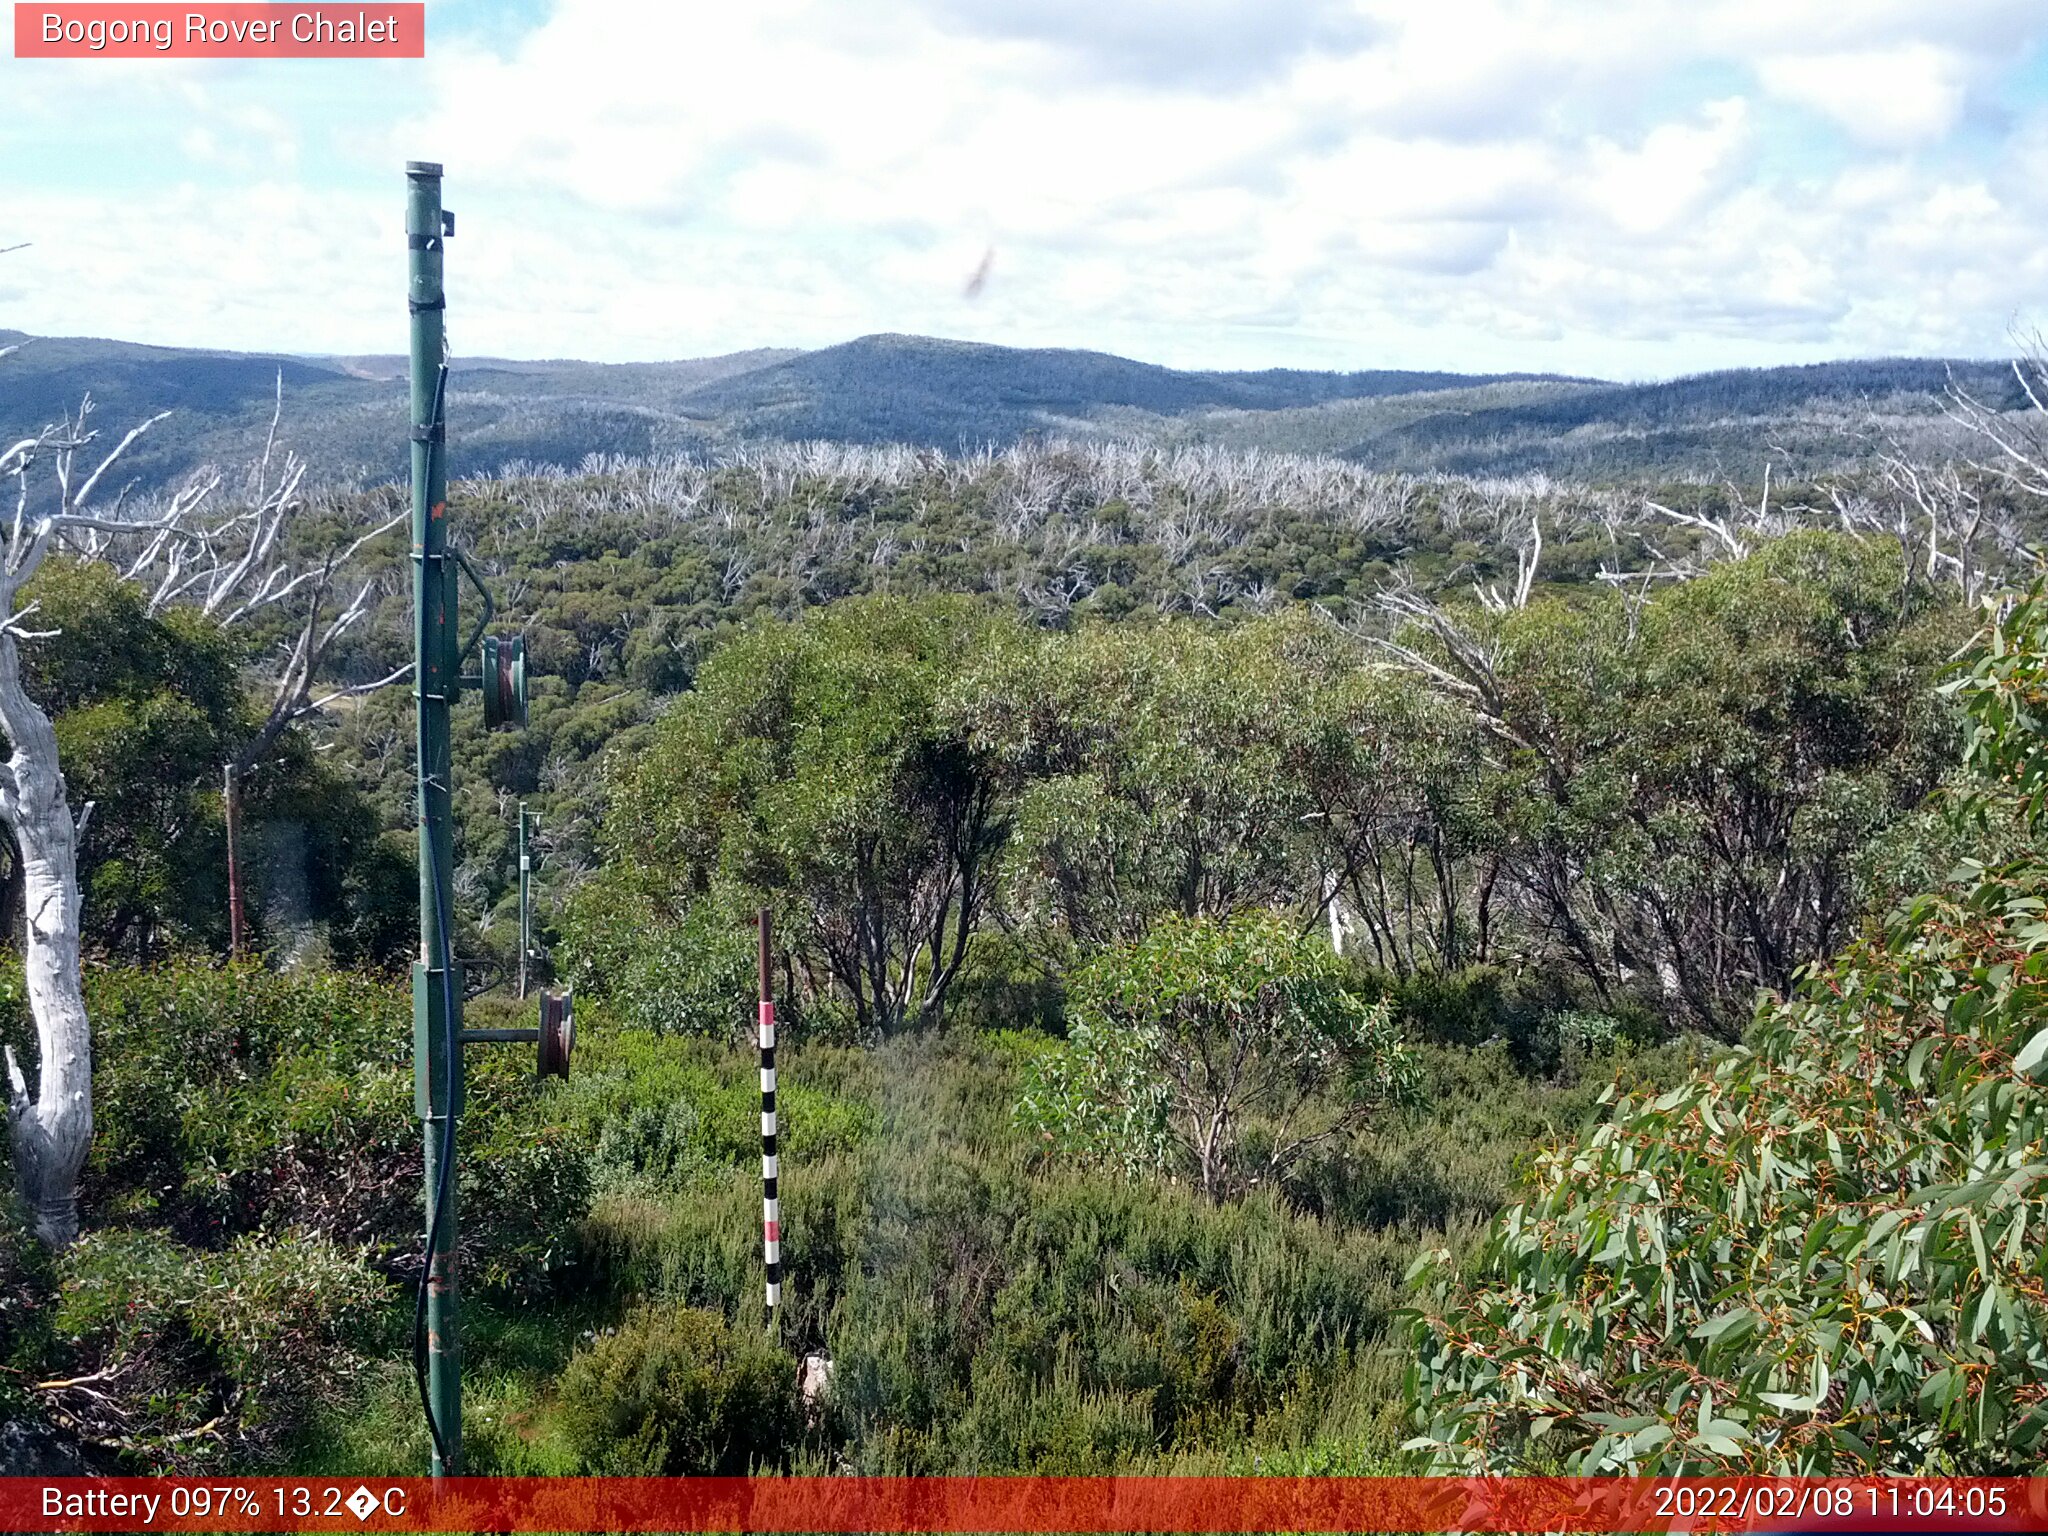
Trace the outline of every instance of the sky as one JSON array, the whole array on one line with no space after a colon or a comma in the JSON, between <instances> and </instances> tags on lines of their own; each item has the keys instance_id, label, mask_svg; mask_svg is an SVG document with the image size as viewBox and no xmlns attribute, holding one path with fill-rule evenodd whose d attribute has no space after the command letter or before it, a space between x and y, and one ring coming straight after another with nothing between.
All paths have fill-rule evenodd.
<instances>
[{"instance_id":1,"label":"sky","mask_svg":"<svg viewBox=\"0 0 2048 1536\"><path fill-rule=\"evenodd\" d=\"M2048 317L2048 13L2044 0L748 0L429 0L427 58L413 61L0 60L0 246L32 242L0 260L0 328L300 354L403 351L403 162L441 160L459 227L448 253L451 344L470 355L646 360L835 343L878 330L1109 351L1175 366L1531 370L1630 378L1879 354L2001 356Z\"/></svg>"}]
</instances>

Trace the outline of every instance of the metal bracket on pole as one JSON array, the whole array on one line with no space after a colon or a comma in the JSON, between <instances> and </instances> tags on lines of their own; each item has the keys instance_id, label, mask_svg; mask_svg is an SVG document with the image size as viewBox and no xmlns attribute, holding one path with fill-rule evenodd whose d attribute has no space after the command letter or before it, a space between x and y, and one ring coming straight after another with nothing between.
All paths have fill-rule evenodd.
<instances>
[{"instance_id":1,"label":"metal bracket on pole","mask_svg":"<svg viewBox=\"0 0 2048 1536\"><path fill-rule=\"evenodd\" d=\"M482 638L489 623L496 613L496 607L487 585L471 563L458 547L450 546L448 552L462 573L477 591L483 604L483 610L469 636L462 642L458 654L459 660L466 660Z\"/></svg>"}]
</instances>

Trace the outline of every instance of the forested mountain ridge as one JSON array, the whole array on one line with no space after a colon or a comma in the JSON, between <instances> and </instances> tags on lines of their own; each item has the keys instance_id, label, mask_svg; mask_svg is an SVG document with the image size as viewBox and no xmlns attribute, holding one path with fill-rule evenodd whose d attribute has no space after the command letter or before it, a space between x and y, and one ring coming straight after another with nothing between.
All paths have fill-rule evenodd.
<instances>
[{"instance_id":1,"label":"forested mountain ridge","mask_svg":"<svg viewBox=\"0 0 2048 1536\"><path fill-rule=\"evenodd\" d=\"M455 359L450 390L457 473L491 473L513 463L575 467L587 456L704 451L762 439L908 444L960 453L1044 434L1339 455L1384 470L1487 474L1541 471L1597 480L1676 474L1753 477L1756 441L1770 439L1806 473L1836 468L1869 454L1874 418L1886 433L1923 447L1946 429L1939 405L1952 380L2001 403L2015 388L2002 365L1934 359L1883 359L1713 373L1639 385L1529 373L1182 371L1081 349L1024 349L902 335L875 335L809 352L767 349L675 362L607 365L567 360ZM388 483L403 478L405 437L403 365L397 356L306 357L202 351L0 331L0 345L23 343L0 378L0 435L25 436L90 392L102 431L122 431L157 411L171 411L126 460L140 489L163 486L203 464L243 463L262 442L281 382L287 421L318 482Z\"/></svg>"},{"instance_id":2,"label":"forested mountain ridge","mask_svg":"<svg viewBox=\"0 0 2048 1536\"><path fill-rule=\"evenodd\" d=\"M1934 424L1927 409L1957 387L2003 410L2022 409L2028 402L2006 365L1936 359L1883 358L1765 369L1720 370L1656 383L1593 386L1464 410L1437 412L1368 437L1345 455L1387 469L1435 468L1466 473L1514 473L1532 470L1599 477L1621 469L1652 473L1661 466L1718 461L1732 467L1753 456L1759 440L1786 439L1810 468L1867 454L1874 429L1916 436Z\"/></svg>"}]
</instances>

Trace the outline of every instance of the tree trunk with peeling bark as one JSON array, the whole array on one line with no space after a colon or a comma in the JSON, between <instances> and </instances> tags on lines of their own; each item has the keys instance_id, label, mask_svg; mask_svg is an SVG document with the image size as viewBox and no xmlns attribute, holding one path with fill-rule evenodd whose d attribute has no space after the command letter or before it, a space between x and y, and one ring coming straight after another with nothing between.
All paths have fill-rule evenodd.
<instances>
[{"instance_id":1,"label":"tree trunk with peeling bark","mask_svg":"<svg viewBox=\"0 0 2048 1536\"><path fill-rule=\"evenodd\" d=\"M92 1135L90 1031L83 998L80 956L80 901L76 867L76 831L59 765L55 734L48 716L23 691L17 636L0 630L0 724L13 748L0 783L0 815L16 843L24 889L23 960L28 998L38 1040L34 1093L11 1047L6 1050L9 1131L19 1194L30 1211L38 1237L53 1248L69 1244L79 1234L78 1183ZM13 612L12 590L6 590L0 611Z\"/></svg>"}]
</instances>

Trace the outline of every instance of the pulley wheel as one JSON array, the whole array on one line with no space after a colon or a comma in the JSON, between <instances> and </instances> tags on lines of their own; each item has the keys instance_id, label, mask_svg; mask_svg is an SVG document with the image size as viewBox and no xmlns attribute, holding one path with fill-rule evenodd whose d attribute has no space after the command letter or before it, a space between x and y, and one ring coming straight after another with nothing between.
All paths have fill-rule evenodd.
<instances>
[{"instance_id":1,"label":"pulley wheel","mask_svg":"<svg viewBox=\"0 0 2048 1536\"><path fill-rule=\"evenodd\" d=\"M574 1040L573 992L558 993L543 990L539 1000L540 1016L538 1050L538 1076L556 1076L567 1079Z\"/></svg>"},{"instance_id":2,"label":"pulley wheel","mask_svg":"<svg viewBox=\"0 0 2048 1536\"><path fill-rule=\"evenodd\" d=\"M523 637L485 638L482 646L481 685L484 719L487 728L524 727L527 722L526 664Z\"/></svg>"}]
</instances>

